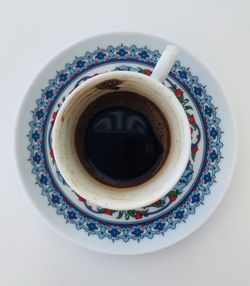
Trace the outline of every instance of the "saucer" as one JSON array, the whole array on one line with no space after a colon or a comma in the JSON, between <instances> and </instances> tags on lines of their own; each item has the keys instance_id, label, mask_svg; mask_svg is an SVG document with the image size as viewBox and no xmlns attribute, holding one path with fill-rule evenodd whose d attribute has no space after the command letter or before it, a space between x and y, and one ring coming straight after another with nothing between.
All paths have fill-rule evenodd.
<instances>
[{"instance_id":1,"label":"saucer","mask_svg":"<svg viewBox=\"0 0 250 286\"><path fill-rule=\"evenodd\" d=\"M16 137L16 148L17 164L25 190L35 207L51 226L58 232L83 246L102 252L116 254L135 254L151 252L171 245L186 237L204 223L214 211L223 197L232 176L236 153L235 129L232 114L223 89L213 73L193 56L182 49L164 84L174 92L186 112L190 125L192 140L190 160L185 171L176 186L164 197L149 206L134 210L120 211L101 208L90 203L75 193L67 184L57 168L54 158L51 141L51 135L55 119L64 99L81 83L98 74L114 70L139 72L149 76L166 45L171 43L164 39L146 34L132 33L110 33L85 39L67 48L46 64L32 82L23 101L17 122Z\"/></svg>"}]
</instances>

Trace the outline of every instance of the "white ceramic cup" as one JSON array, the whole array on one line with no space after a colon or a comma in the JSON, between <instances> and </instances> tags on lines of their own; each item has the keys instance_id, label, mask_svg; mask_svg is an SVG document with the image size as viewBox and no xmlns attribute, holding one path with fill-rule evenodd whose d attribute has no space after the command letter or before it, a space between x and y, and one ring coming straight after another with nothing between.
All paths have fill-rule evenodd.
<instances>
[{"instance_id":1,"label":"white ceramic cup","mask_svg":"<svg viewBox=\"0 0 250 286\"><path fill-rule=\"evenodd\" d=\"M61 107L54 124L52 136L52 144L56 163L63 177L70 187L78 194L90 202L101 207L118 210L126 210L133 209L149 205L164 196L173 188L180 178L186 168L190 154L191 137L189 125L185 112L173 92L166 87L161 83L166 77L176 57L177 48L169 45L163 53L154 70L151 76L146 75L133 72L121 71L113 71L98 75L88 80L76 88L67 98ZM158 172L149 180L137 186L119 189L119 188L105 185L96 180L89 174L81 163L76 152L75 143L75 130L79 117L89 104L101 96L112 91L109 87L116 83L120 91L131 91L146 97L155 103L162 112L167 120L170 130L171 137L170 150L167 158L165 162ZM97 87L107 86L101 89Z\"/></svg>"}]
</instances>

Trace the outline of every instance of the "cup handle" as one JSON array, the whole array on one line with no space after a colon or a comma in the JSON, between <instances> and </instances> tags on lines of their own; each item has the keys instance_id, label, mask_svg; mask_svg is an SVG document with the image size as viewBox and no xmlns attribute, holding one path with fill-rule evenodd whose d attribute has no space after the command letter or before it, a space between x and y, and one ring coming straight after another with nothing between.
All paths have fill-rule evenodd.
<instances>
[{"instance_id":1,"label":"cup handle","mask_svg":"<svg viewBox=\"0 0 250 286\"><path fill-rule=\"evenodd\" d=\"M175 60L179 52L179 48L173 45L168 45L163 52L156 65L151 75L151 76L161 82L161 83L164 82L167 76L170 71Z\"/></svg>"}]
</instances>

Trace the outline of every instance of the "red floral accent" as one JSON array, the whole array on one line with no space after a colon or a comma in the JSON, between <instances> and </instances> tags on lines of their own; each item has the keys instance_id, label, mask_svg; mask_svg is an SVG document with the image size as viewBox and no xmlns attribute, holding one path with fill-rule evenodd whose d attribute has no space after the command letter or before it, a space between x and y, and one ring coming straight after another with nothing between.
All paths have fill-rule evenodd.
<instances>
[{"instance_id":1,"label":"red floral accent","mask_svg":"<svg viewBox=\"0 0 250 286\"><path fill-rule=\"evenodd\" d=\"M141 219L143 216L141 212L137 211L135 214L135 219Z\"/></svg>"},{"instance_id":2,"label":"red floral accent","mask_svg":"<svg viewBox=\"0 0 250 286\"><path fill-rule=\"evenodd\" d=\"M175 94L176 96L180 96L183 95L183 91L180 89L176 89Z\"/></svg>"},{"instance_id":3,"label":"red floral accent","mask_svg":"<svg viewBox=\"0 0 250 286\"><path fill-rule=\"evenodd\" d=\"M196 153L198 150L198 146L196 144L193 148L192 146L192 151L191 149L192 153Z\"/></svg>"},{"instance_id":4,"label":"red floral accent","mask_svg":"<svg viewBox=\"0 0 250 286\"><path fill-rule=\"evenodd\" d=\"M54 157L54 153L52 149L50 151L50 155L53 159Z\"/></svg>"},{"instance_id":5,"label":"red floral accent","mask_svg":"<svg viewBox=\"0 0 250 286\"><path fill-rule=\"evenodd\" d=\"M79 195L77 195L79 200L79 201L84 202L86 200L84 198Z\"/></svg>"},{"instance_id":6,"label":"red floral accent","mask_svg":"<svg viewBox=\"0 0 250 286\"><path fill-rule=\"evenodd\" d=\"M57 112L53 112L52 117L54 120L55 120L57 116Z\"/></svg>"},{"instance_id":7,"label":"red floral accent","mask_svg":"<svg viewBox=\"0 0 250 286\"><path fill-rule=\"evenodd\" d=\"M194 116L192 114L191 117L190 115L188 119L190 124L194 123L195 121Z\"/></svg>"},{"instance_id":8,"label":"red floral accent","mask_svg":"<svg viewBox=\"0 0 250 286\"><path fill-rule=\"evenodd\" d=\"M109 209L105 209L105 214L110 215L112 215L112 211Z\"/></svg>"},{"instance_id":9,"label":"red floral accent","mask_svg":"<svg viewBox=\"0 0 250 286\"><path fill-rule=\"evenodd\" d=\"M144 71L145 75L149 75L147 76L151 75L152 71L149 69L145 69Z\"/></svg>"},{"instance_id":10,"label":"red floral accent","mask_svg":"<svg viewBox=\"0 0 250 286\"><path fill-rule=\"evenodd\" d=\"M170 195L169 198L170 201L175 201L177 197L172 195Z\"/></svg>"}]
</instances>

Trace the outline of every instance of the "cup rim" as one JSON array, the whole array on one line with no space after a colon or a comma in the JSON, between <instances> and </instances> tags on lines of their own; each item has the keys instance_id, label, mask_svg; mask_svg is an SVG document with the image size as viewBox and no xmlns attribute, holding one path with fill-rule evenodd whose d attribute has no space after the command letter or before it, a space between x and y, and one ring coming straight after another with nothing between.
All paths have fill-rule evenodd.
<instances>
[{"instance_id":1,"label":"cup rim","mask_svg":"<svg viewBox=\"0 0 250 286\"><path fill-rule=\"evenodd\" d=\"M57 115L52 133L52 144L54 152L54 157L58 168L65 180L72 189L81 196L92 203L105 208L120 210L129 210L144 207L153 203L168 193L175 185L178 181L185 170L189 160L190 155L191 137L189 123L185 111L176 97L170 90L155 78L142 74L131 71L112 71L97 75L89 79L73 90L63 103ZM95 200L90 196L83 194L82 190L72 182L72 181L65 170L63 160L61 159L57 144L58 142L58 131L61 127L62 116L68 105L78 94L83 92L83 90L99 81L111 80L114 77L120 78L125 76L127 78L136 77L140 79L146 80L152 84L154 88L159 90L164 94L170 96L174 102L175 112L178 113L177 119L182 122L183 130L185 140L181 148L182 151L179 159L178 172L176 170L174 178L167 188L162 187L160 192L152 196L152 194L143 197L143 200L139 201L115 201L115 199L103 201L103 197L101 200ZM101 184L105 187L108 187L104 184ZM146 182L150 183L151 179ZM123 187L123 191L127 189ZM140 186L143 186L143 182Z\"/></svg>"}]
</instances>

